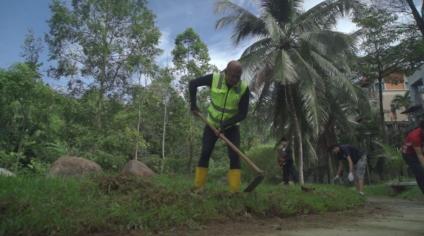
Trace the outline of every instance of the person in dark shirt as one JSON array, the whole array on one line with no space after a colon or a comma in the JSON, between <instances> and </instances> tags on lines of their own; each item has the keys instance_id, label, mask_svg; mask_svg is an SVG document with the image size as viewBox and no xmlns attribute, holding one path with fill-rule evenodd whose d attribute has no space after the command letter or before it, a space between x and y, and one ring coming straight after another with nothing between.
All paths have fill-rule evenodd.
<instances>
[{"instance_id":1,"label":"person in dark shirt","mask_svg":"<svg viewBox=\"0 0 424 236\"><path fill-rule=\"evenodd\" d=\"M239 122L246 118L248 112L249 100L249 89L245 81L241 81L242 67L238 61L230 61L225 70L219 73L215 73L194 79L189 82L189 90L191 109L195 115L199 111L196 102L197 87L206 86L210 88L210 96L211 100L208 109L208 123L221 131L235 146L240 147L240 139ZM209 159L218 137L211 128L206 125L203 132L201 155L195 173L194 188L200 190L204 187L208 170ZM232 149L228 147L230 163L230 169L227 176L229 188L230 192L238 192L240 188L241 177L239 156Z\"/></svg>"},{"instance_id":2,"label":"person in dark shirt","mask_svg":"<svg viewBox=\"0 0 424 236\"><path fill-rule=\"evenodd\" d=\"M278 147L277 148L277 158L278 164L282 170L284 184L287 185L289 184L290 176L294 183L298 181L298 174L294 166L294 162L292 156L291 149L290 151L288 143L289 144L288 140L284 137L280 140Z\"/></svg>"},{"instance_id":3,"label":"person in dark shirt","mask_svg":"<svg viewBox=\"0 0 424 236\"><path fill-rule=\"evenodd\" d=\"M334 154L337 159L339 163L338 170L336 175L335 180L339 179L342 174L343 168L343 161L347 161L349 166L349 170L348 179L350 182L354 181L357 190L359 194L364 195L363 189L364 187L364 179L366 168L367 162L367 158L366 153L349 144L338 144L330 146L329 150Z\"/></svg>"},{"instance_id":4,"label":"person in dark shirt","mask_svg":"<svg viewBox=\"0 0 424 236\"><path fill-rule=\"evenodd\" d=\"M405 138L402 148L402 155L405 162L406 162L413 173L416 179L416 181L423 194L424 192L424 156L422 147L424 139L423 140L424 131L423 133L424 125L424 121L420 121L420 126L409 132Z\"/></svg>"}]
</instances>

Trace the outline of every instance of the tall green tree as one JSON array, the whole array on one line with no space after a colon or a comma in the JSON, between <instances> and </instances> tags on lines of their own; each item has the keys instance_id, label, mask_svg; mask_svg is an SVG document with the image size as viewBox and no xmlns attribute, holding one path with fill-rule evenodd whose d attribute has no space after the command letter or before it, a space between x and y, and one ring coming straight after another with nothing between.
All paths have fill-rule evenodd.
<instances>
[{"instance_id":1,"label":"tall green tree","mask_svg":"<svg viewBox=\"0 0 424 236\"><path fill-rule=\"evenodd\" d=\"M22 63L14 66L7 70L0 70L0 91L2 95L0 102L0 148L2 152L9 153L16 153L27 158L33 158L37 157L44 162L54 160L56 153L50 153L49 145L61 144L62 131L64 127L64 120L61 114L61 109L64 99L61 95L52 90L41 81L35 79L40 75L27 63Z\"/></svg>"},{"instance_id":2,"label":"tall green tree","mask_svg":"<svg viewBox=\"0 0 424 236\"><path fill-rule=\"evenodd\" d=\"M299 165L300 184L304 184L303 167L305 155L316 158L316 145L318 137L325 131L326 126L331 120L331 114L339 111L343 119L349 113L347 107L356 107L358 103L358 90L349 79L350 70L348 62L352 51L352 40L349 36L331 30L335 24L338 17L361 5L356 1L338 0L330 0L324 1L304 13L301 7L304 1L276 0L259 0L260 14L256 15L244 8L228 0L222 0L217 3L217 12L225 14L217 23L218 28L233 24L233 38L236 43L251 36L257 37L256 41L245 50L241 58L247 72L253 80L260 95L260 100L265 99L270 107L273 114L273 125L279 136L285 135L293 141ZM337 91L344 94L345 101L336 97Z\"/></svg>"},{"instance_id":3,"label":"tall green tree","mask_svg":"<svg viewBox=\"0 0 424 236\"><path fill-rule=\"evenodd\" d=\"M175 66L176 74L180 77L179 81L180 91L182 91L187 102L189 100L188 87L188 82L192 79L196 78L210 72L213 68L209 63L210 59L207 46L200 38L198 34L190 27L176 37L175 42L175 46L172 52L173 58L173 62ZM194 140L199 137L195 136L201 132L193 126L191 111L187 110L187 117L189 133L187 137L188 149L188 169L190 172L191 168L195 149Z\"/></svg>"},{"instance_id":4,"label":"tall green tree","mask_svg":"<svg viewBox=\"0 0 424 236\"><path fill-rule=\"evenodd\" d=\"M188 81L192 79L203 75L211 70L211 66L209 63L210 59L207 46L200 38L198 34L191 28L187 28L186 30L178 35L175 40L175 46L172 52L173 58L173 62L177 75L181 76L180 81L179 80L181 91L184 91L185 98L188 98L188 91L187 89Z\"/></svg>"},{"instance_id":5,"label":"tall green tree","mask_svg":"<svg viewBox=\"0 0 424 236\"><path fill-rule=\"evenodd\" d=\"M99 129L102 125L103 98L107 94L118 92L128 84L135 70L150 63L160 51L156 47L161 34L154 23L155 16L146 6L146 0L103 1L99 0L74 0L69 4L57 0L53 0L50 6L52 15L48 22L51 31L45 36L50 50L50 60L57 62L50 70L50 75L57 78L65 77L71 80L80 80L98 88L96 120Z\"/></svg>"},{"instance_id":6,"label":"tall green tree","mask_svg":"<svg viewBox=\"0 0 424 236\"><path fill-rule=\"evenodd\" d=\"M358 46L361 53L365 55L359 59L359 69L366 77L372 81L377 81L378 85L379 101L379 111L380 123L383 136L383 140L386 140L383 104L383 92L384 78L394 72L401 71L407 74L414 72L420 66L424 63L423 51L424 47L424 41L415 39L409 37L409 33L404 31L403 29L399 29L396 15L385 10L375 8L371 8L364 11L354 20L361 29L358 34L362 42Z\"/></svg>"},{"instance_id":7,"label":"tall green tree","mask_svg":"<svg viewBox=\"0 0 424 236\"><path fill-rule=\"evenodd\" d=\"M387 141L383 105L383 90L384 83L383 78L398 69L394 55L392 55L390 49L400 37L400 32L396 29L395 24L397 18L395 15L383 10L373 8L365 11L355 21L361 29L362 42L359 46L360 50L364 52L365 56L362 61L363 67L361 68L366 77L378 83L380 125L383 137L383 140Z\"/></svg>"},{"instance_id":8,"label":"tall green tree","mask_svg":"<svg viewBox=\"0 0 424 236\"><path fill-rule=\"evenodd\" d=\"M389 11L396 14L409 15L413 17L413 21L416 27L409 27L412 25L409 23L402 23L399 25L404 25L404 27L411 28L417 30L421 33L421 37L424 38L424 1L416 0L372 0L372 6L380 9ZM418 10L418 6L421 1L421 11Z\"/></svg>"},{"instance_id":9,"label":"tall green tree","mask_svg":"<svg viewBox=\"0 0 424 236\"><path fill-rule=\"evenodd\" d=\"M21 55L24 59L27 64L33 69L37 71L43 65L40 61L40 55L43 49L43 46L41 38L35 36L34 32L30 29L27 33L25 37L24 42L22 46L22 51Z\"/></svg>"}]
</instances>

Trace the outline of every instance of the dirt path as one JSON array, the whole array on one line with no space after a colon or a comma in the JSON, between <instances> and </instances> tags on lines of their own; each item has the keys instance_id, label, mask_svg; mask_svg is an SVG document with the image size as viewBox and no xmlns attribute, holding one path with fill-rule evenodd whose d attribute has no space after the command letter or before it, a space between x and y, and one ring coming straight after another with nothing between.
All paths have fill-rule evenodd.
<instances>
[{"instance_id":1,"label":"dirt path","mask_svg":"<svg viewBox=\"0 0 424 236\"><path fill-rule=\"evenodd\" d=\"M264 236L347 236L355 235L368 236L424 236L424 202L409 201L396 199L382 198L370 198L364 208L345 212L335 213L328 213L321 215L298 216L293 218L260 220L248 219L242 222L232 223L229 222L215 223L195 232L186 232L181 235L192 235L196 236L205 235L215 235L224 236L229 235ZM180 231L179 233L174 232L174 235L180 235Z\"/></svg>"}]
</instances>

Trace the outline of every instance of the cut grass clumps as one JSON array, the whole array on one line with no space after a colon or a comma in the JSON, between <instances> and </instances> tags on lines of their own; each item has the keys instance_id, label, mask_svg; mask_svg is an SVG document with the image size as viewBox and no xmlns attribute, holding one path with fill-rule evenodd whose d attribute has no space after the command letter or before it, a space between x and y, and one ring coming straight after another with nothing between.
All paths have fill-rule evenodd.
<instances>
[{"instance_id":1,"label":"cut grass clumps","mask_svg":"<svg viewBox=\"0 0 424 236\"><path fill-rule=\"evenodd\" d=\"M204 193L200 194L191 194L192 179L178 176L159 176L148 182L132 177L106 175L97 177L77 179L68 179L37 177L0 178L0 235L71 235L107 232L127 232L131 230L140 230L144 232L152 232L165 230L177 227L195 227L201 224L216 220L238 219L242 217L285 217L299 214L318 213L329 211L343 210L359 206L365 201L353 191L340 186L314 185L315 191L307 193L301 191L299 186L261 185L252 194L243 193L231 194L227 192L227 185L209 182Z\"/></svg>"}]
</instances>

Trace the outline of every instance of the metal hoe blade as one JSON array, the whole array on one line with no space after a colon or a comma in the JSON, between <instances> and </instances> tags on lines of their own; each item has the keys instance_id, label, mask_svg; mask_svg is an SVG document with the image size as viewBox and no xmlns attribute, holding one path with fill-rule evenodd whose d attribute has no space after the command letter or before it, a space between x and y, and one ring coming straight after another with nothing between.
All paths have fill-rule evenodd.
<instances>
[{"instance_id":1,"label":"metal hoe blade","mask_svg":"<svg viewBox=\"0 0 424 236\"><path fill-rule=\"evenodd\" d=\"M244 190L244 192L251 192L263 181L264 177L263 175L259 175L255 177L251 183L250 181L250 183Z\"/></svg>"}]
</instances>

